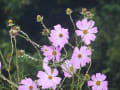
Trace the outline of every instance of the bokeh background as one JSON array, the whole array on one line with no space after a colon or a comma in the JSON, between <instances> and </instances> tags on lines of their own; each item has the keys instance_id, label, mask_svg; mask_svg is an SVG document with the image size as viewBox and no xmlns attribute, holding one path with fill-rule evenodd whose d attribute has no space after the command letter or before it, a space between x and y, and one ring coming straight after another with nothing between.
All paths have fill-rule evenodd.
<instances>
[{"instance_id":1,"label":"bokeh background","mask_svg":"<svg viewBox=\"0 0 120 90\"><path fill-rule=\"evenodd\" d=\"M9 30L8 23L8 19L12 19L13 20L15 24L19 25L24 32L28 33L28 34L32 39L40 44L44 44L47 43L46 38L41 35L40 31L41 33L43 28L42 28L41 24L36 22L36 15L39 14L43 16L44 16L44 21L47 27L51 29L53 28L53 25L60 24L64 27L68 28L72 31L72 25L70 21L68 16L65 13L66 8L70 7L73 11L72 15L75 22L76 21L81 18L80 12L82 8L87 8L89 11L91 8L95 15L95 17L93 18L96 22L96 26L98 26L99 32L97 35L97 40L93 43L94 53L92 57L93 59L93 63L90 74L94 73L99 72L105 73L108 77L109 85L109 90L119 90L120 88L120 0L0 0L0 48L4 53L6 56L10 51L11 47L10 43ZM32 46L31 45L29 49L28 46L29 44L24 40L19 38L18 39L17 47L21 49L25 49L26 52L34 54L34 50Z\"/></svg>"}]
</instances>

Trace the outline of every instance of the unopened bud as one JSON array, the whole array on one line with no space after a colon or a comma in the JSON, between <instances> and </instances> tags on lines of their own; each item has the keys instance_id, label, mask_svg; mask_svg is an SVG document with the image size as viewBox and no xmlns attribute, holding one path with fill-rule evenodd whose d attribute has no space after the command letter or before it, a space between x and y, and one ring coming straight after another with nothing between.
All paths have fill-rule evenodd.
<instances>
[{"instance_id":1,"label":"unopened bud","mask_svg":"<svg viewBox=\"0 0 120 90\"><path fill-rule=\"evenodd\" d=\"M9 31L10 36L16 36L18 32L17 30L13 30L13 29Z\"/></svg>"},{"instance_id":2,"label":"unopened bud","mask_svg":"<svg viewBox=\"0 0 120 90\"><path fill-rule=\"evenodd\" d=\"M49 30L47 29L43 29L42 35L47 36L48 36L49 32Z\"/></svg>"},{"instance_id":3,"label":"unopened bud","mask_svg":"<svg viewBox=\"0 0 120 90\"><path fill-rule=\"evenodd\" d=\"M89 74L87 72L85 75L86 80L89 80L90 78Z\"/></svg>"},{"instance_id":4,"label":"unopened bud","mask_svg":"<svg viewBox=\"0 0 120 90\"><path fill-rule=\"evenodd\" d=\"M86 8L82 8L82 12L86 12L88 10Z\"/></svg>"},{"instance_id":5,"label":"unopened bud","mask_svg":"<svg viewBox=\"0 0 120 90\"><path fill-rule=\"evenodd\" d=\"M42 22L43 21L43 17L39 15L37 15L37 22Z\"/></svg>"},{"instance_id":6,"label":"unopened bud","mask_svg":"<svg viewBox=\"0 0 120 90\"><path fill-rule=\"evenodd\" d=\"M89 11L87 11L87 15L90 15L92 13Z\"/></svg>"},{"instance_id":7,"label":"unopened bud","mask_svg":"<svg viewBox=\"0 0 120 90\"><path fill-rule=\"evenodd\" d=\"M19 55L24 55L25 54L24 50L18 50L17 53Z\"/></svg>"},{"instance_id":8,"label":"unopened bud","mask_svg":"<svg viewBox=\"0 0 120 90\"><path fill-rule=\"evenodd\" d=\"M8 26L13 26L14 24L13 25L13 21L14 20L10 19L8 21Z\"/></svg>"},{"instance_id":9,"label":"unopened bud","mask_svg":"<svg viewBox=\"0 0 120 90\"><path fill-rule=\"evenodd\" d=\"M16 26L13 26L12 29L15 30L16 30Z\"/></svg>"},{"instance_id":10,"label":"unopened bud","mask_svg":"<svg viewBox=\"0 0 120 90\"><path fill-rule=\"evenodd\" d=\"M69 15L72 13L72 10L69 8L66 9L66 14Z\"/></svg>"}]
</instances>

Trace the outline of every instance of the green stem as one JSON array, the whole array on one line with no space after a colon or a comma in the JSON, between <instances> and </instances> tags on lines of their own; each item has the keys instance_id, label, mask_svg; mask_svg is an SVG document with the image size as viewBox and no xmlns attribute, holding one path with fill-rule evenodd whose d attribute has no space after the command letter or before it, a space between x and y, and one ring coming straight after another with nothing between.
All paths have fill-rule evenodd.
<instances>
[{"instance_id":1,"label":"green stem","mask_svg":"<svg viewBox=\"0 0 120 90\"><path fill-rule=\"evenodd\" d=\"M1 74L0 73L0 77L4 80L6 81L13 86L17 88L18 88L18 85L9 80L4 76Z\"/></svg>"},{"instance_id":2,"label":"green stem","mask_svg":"<svg viewBox=\"0 0 120 90\"><path fill-rule=\"evenodd\" d=\"M91 67L92 63L91 56L90 57L90 63L88 68L86 72L87 73L88 73Z\"/></svg>"},{"instance_id":3,"label":"green stem","mask_svg":"<svg viewBox=\"0 0 120 90\"><path fill-rule=\"evenodd\" d=\"M13 56L14 47L12 37L11 35L11 40L12 50L10 56L9 67L9 71L10 71L12 58Z\"/></svg>"},{"instance_id":4,"label":"green stem","mask_svg":"<svg viewBox=\"0 0 120 90\"><path fill-rule=\"evenodd\" d=\"M0 54L4 64L5 64L5 67L8 72L9 78L12 82L12 79L10 74L10 70L7 66L7 62L6 64L5 59L0 49ZM12 90L14 90L13 87L14 86L11 86Z\"/></svg>"},{"instance_id":5,"label":"green stem","mask_svg":"<svg viewBox=\"0 0 120 90\"><path fill-rule=\"evenodd\" d=\"M7 64L3 55L0 49L0 54L3 62L5 65L6 70L8 68L7 65Z\"/></svg>"},{"instance_id":6,"label":"green stem","mask_svg":"<svg viewBox=\"0 0 120 90\"><path fill-rule=\"evenodd\" d=\"M73 73L72 82L72 86L71 90L74 90L74 75Z\"/></svg>"},{"instance_id":7,"label":"green stem","mask_svg":"<svg viewBox=\"0 0 120 90\"><path fill-rule=\"evenodd\" d=\"M80 82L79 84L80 80L80 73L81 69L80 67L78 74L78 78L77 82L78 80L77 85L77 90L79 90L79 86Z\"/></svg>"},{"instance_id":8,"label":"green stem","mask_svg":"<svg viewBox=\"0 0 120 90\"><path fill-rule=\"evenodd\" d=\"M75 24L72 18L71 13L69 16L74 29L75 32L76 29ZM76 45L78 46L77 37L74 33Z\"/></svg>"},{"instance_id":9,"label":"green stem","mask_svg":"<svg viewBox=\"0 0 120 90\"><path fill-rule=\"evenodd\" d=\"M66 78L65 76L62 81L57 90L59 90L62 86Z\"/></svg>"},{"instance_id":10,"label":"green stem","mask_svg":"<svg viewBox=\"0 0 120 90\"><path fill-rule=\"evenodd\" d=\"M46 26L43 22L43 20L41 23L44 28L44 29L48 29Z\"/></svg>"},{"instance_id":11,"label":"green stem","mask_svg":"<svg viewBox=\"0 0 120 90\"><path fill-rule=\"evenodd\" d=\"M19 67L18 63L17 54L16 42L16 38L14 38L15 44L16 57L16 62L17 74L17 84L20 80L19 73Z\"/></svg>"}]
</instances>

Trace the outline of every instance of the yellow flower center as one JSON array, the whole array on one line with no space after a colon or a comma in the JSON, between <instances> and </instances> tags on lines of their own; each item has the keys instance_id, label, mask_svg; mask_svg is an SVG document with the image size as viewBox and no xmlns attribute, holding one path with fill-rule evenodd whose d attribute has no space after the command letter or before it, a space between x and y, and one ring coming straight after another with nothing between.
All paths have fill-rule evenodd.
<instances>
[{"instance_id":1,"label":"yellow flower center","mask_svg":"<svg viewBox=\"0 0 120 90\"><path fill-rule=\"evenodd\" d=\"M29 86L29 90L33 90L33 86Z\"/></svg>"},{"instance_id":2,"label":"yellow flower center","mask_svg":"<svg viewBox=\"0 0 120 90\"><path fill-rule=\"evenodd\" d=\"M53 49L52 55L55 56L57 55L57 52L54 50Z\"/></svg>"},{"instance_id":3,"label":"yellow flower center","mask_svg":"<svg viewBox=\"0 0 120 90\"><path fill-rule=\"evenodd\" d=\"M62 38L63 36L62 32L61 34L60 32L59 37Z\"/></svg>"},{"instance_id":4,"label":"yellow flower center","mask_svg":"<svg viewBox=\"0 0 120 90\"><path fill-rule=\"evenodd\" d=\"M100 86L101 82L98 80L97 82L96 80L96 85L99 86Z\"/></svg>"},{"instance_id":5,"label":"yellow flower center","mask_svg":"<svg viewBox=\"0 0 120 90\"><path fill-rule=\"evenodd\" d=\"M52 77L51 74L50 76L49 74L48 79L50 79L51 81Z\"/></svg>"},{"instance_id":6,"label":"yellow flower center","mask_svg":"<svg viewBox=\"0 0 120 90\"><path fill-rule=\"evenodd\" d=\"M72 70L73 72L73 67L72 66L69 68L71 72Z\"/></svg>"},{"instance_id":7,"label":"yellow flower center","mask_svg":"<svg viewBox=\"0 0 120 90\"><path fill-rule=\"evenodd\" d=\"M78 57L79 58L83 57L82 56L79 52Z\"/></svg>"},{"instance_id":8,"label":"yellow flower center","mask_svg":"<svg viewBox=\"0 0 120 90\"><path fill-rule=\"evenodd\" d=\"M46 48L44 50L45 52L48 51Z\"/></svg>"},{"instance_id":9,"label":"yellow flower center","mask_svg":"<svg viewBox=\"0 0 120 90\"><path fill-rule=\"evenodd\" d=\"M87 34L89 32L87 30L83 30L83 34Z\"/></svg>"}]
</instances>

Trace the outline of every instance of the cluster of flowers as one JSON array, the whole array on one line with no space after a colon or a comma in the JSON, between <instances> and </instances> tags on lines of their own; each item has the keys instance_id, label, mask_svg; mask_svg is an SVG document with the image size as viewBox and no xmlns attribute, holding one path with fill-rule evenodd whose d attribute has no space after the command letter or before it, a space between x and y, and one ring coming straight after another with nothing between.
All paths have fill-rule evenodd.
<instances>
[{"instance_id":1,"label":"cluster of flowers","mask_svg":"<svg viewBox=\"0 0 120 90\"><path fill-rule=\"evenodd\" d=\"M50 31L50 36L49 34L48 38L51 43L51 46L43 45L43 47L41 49L42 53L43 51L44 58L43 63L43 67L44 71L38 71L37 78L38 76L38 80L34 81L30 78L27 78L23 79L20 83L20 87L19 85L18 90L37 90L37 85L41 87L42 89L46 89L51 88L54 90L58 87L56 86L60 84L62 79L57 75L59 74L57 68L52 68L49 66L49 62L52 62L53 64L58 63L60 66L63 72L65 77L70 78L75 74L77 73L77 70L81 69L81 68L86 66L87 64L91 62L91 58L92 52L90 48L87 46L91 44L91 42L95 41L96 37L96 35L95 35L98 31L97 27L94 27L95 23L93 20L89 20L86 18L84 18L84 19L80 21L80 20L76 22L76 27L79 29L75 30L75 32L76 36L81 37L81 39L84 44L84 45L80 47L76 46L75 45L71 58L68 60L69 59L61 60L63 59L61 58L62 54L61 52L65 45L69 43L69 30L65 28L64 28L59 24L58 24L53 27L55 28ZM92 75L91 78L91 80L88 80L88 86L91 86L92 88L92 90L108 90L108 81L104 80L106 79L106 75L100 73L96 73L96 75ZM1 61L0 63L0 70L1 68ZM61 61L64 63L60 64L60 63L62 62ZM39 16L38 16L39 18L41 17ZM88 75L87 73L86 75Z\"/></svg>"}]
</instances>

